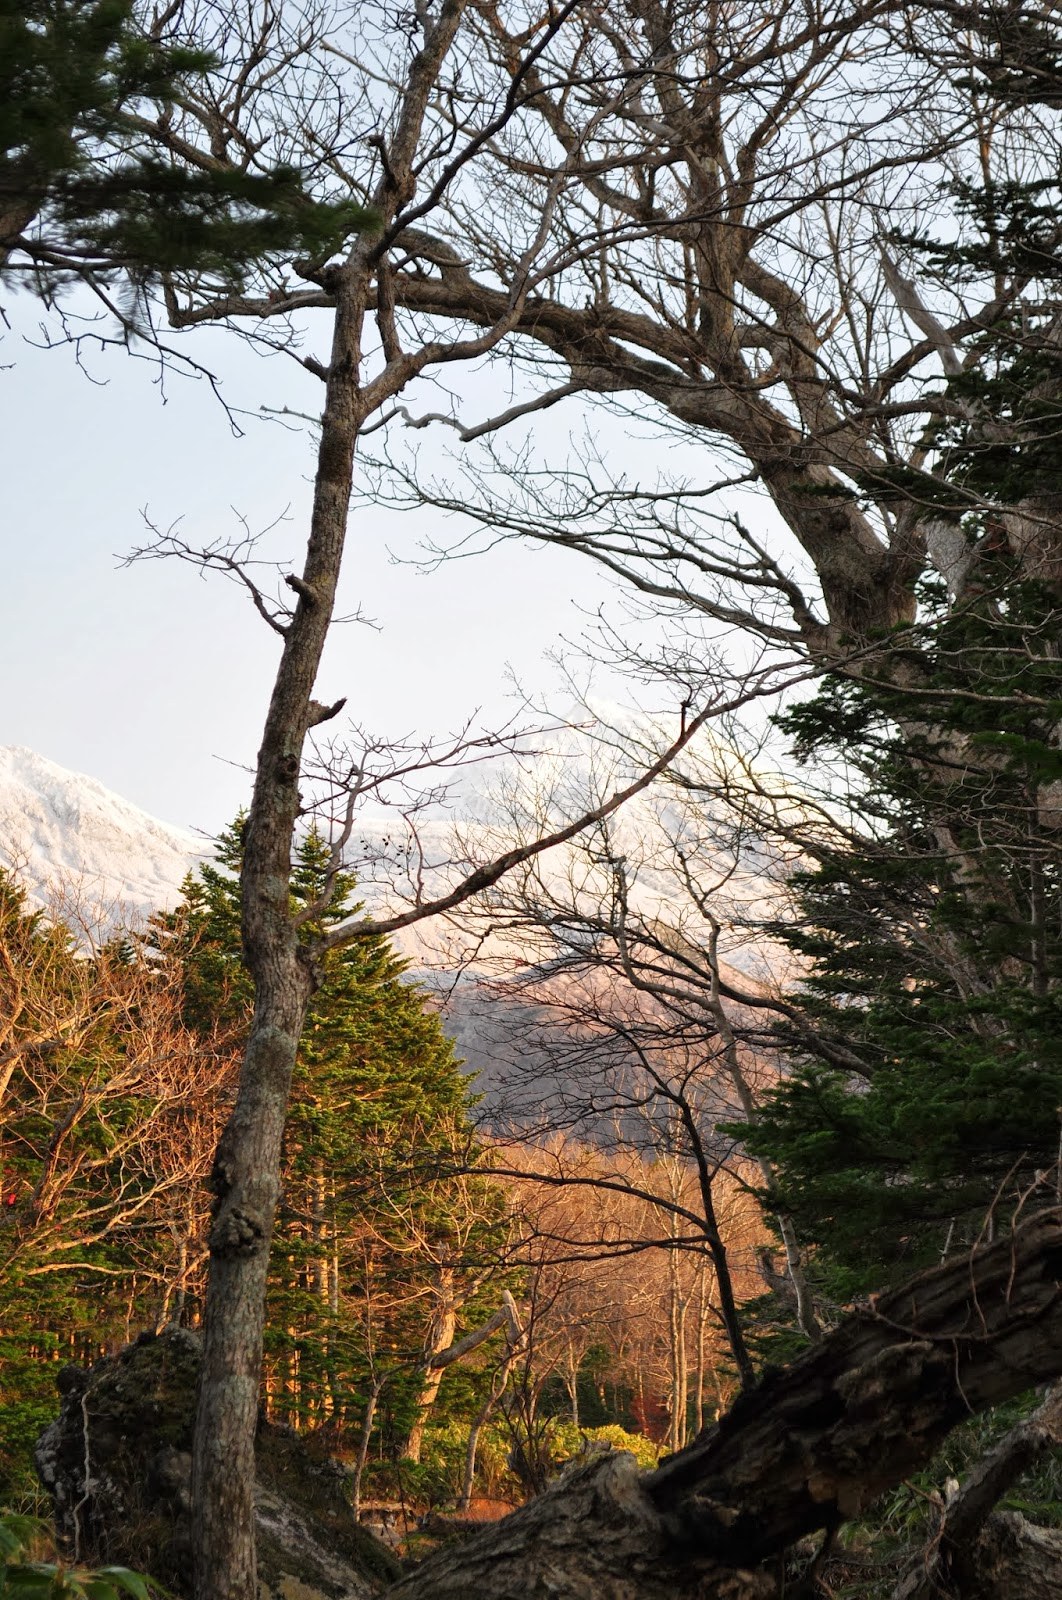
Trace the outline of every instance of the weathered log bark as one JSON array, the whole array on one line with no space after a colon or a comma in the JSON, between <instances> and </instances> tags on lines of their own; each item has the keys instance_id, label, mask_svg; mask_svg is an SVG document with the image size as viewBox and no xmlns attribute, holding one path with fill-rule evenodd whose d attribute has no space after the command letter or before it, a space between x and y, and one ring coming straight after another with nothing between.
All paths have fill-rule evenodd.
<instances>
[{"instance_id":1,"label":"weathered log bark","mask_svg":"<svg viewBox=\"0 0 1062 1600\"><path fill-rule=\"evenodd\" d=\"M1062 1600L1062 1530L1032 1525L1019 1512L1007 1510L993 1513L976 1543L968 1553L965 1574L960 1587L953 1591L964 1600ZM937 1589L936 1600L945 1600L948 1589Z\"/></svg>"},{"instance_id":2,"label":"weathered log bark","mask_svg":"<svg viewBox=\"0 0 1062 1600\"><path fill-rule=\"evenodd\" d=\"M1034 1218L1012 1237L930 1271L859 1309L792 1367L770 1373L710 1432L645 1476L621 1452L581 1465L549 1492L476 1538L438 1553L389 1592L390 1600L524 1600L549 1594L571 1600L761 1600L776 1593L772 1564L797 1540L818 1530L833 1530L926 1461L958 1421L1062 1373L1062 1212L1053 1209Z\"/></svg>"},{"instance_id":3,"label":"weathered log bark","mask_svg":"<svg viewBox=\"0 0 1062 1600\"><path fill-rule=\"evenodd\" d=\"M950 1595L966 1600L1005 1600L1011 1596L1062 1600L1062 1531L1033 1526L1017 1513L994 1510L1004 1492L1048 1451L1062 1446L1062 1386L1055 1386L1037 1412L1014 1427L977 1465L962 1488L949 1503L929 1547L915 1559L894 1592L893 1600L941 1600Z\"/></svg>"}]
</instances>

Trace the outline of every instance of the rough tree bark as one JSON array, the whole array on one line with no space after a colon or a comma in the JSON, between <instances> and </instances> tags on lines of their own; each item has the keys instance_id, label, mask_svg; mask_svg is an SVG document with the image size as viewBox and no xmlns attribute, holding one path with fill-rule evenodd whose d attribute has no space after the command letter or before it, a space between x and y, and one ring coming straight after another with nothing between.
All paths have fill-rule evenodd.
<instances>
[{"instance_id":1,"label":"rough tree bark","mask_svg":"<svg viewBox=\"0 0 1062 1600\"><path fill-rule=\"evenodd\" d=\"M1039 1213L1013 1236L923 1274L887 1295L872 1298L790 1368L767 1372L757 1389L743 1395L722 1422L651 1473L641 1474L626 1453L613 1453L578 1466L551 1491L474 1539L439 1552L388 1592L389 1600L517 1600L561 1594L568 1600L768 1600L778 1594L777 1561L797 1540L823 1529L827 1535L929 1459L950 1430L965 1418L1062 1372L1062 1211Z\"/></svg>"},{"instance_id":2,"label":"rough tree bark","mask_svg":"<svg viewBox=\"0 0 1062 1600\"><path fill-rule=\"evenodd\" d=\"M193 1462L193 1531L199 1600L252 1600L257 1590L253 1530L253 1445L259 1390L269 1252L280 1185L281 1141L298 1045L315 979L311 951L301 942L290 902L292 836L300 810L299 777L306 732L341 709L320 706L311 699L333 612L347 529L355 449L360 425L380 400L380 391L395 393L418 366L394 350L375 385L363 386L362 337L377 244L365 236L356 242L343 264L313 275L334 299L334 317L306 560L301 576L288 577L297 604L283 632L283 649L268 709L247 821L241 882L243 951L255 985L255 1004L235 1108L219 1144L212 1179L214 1198L202 1365ZM413 161L427 99L464 12L464 0L446 0L410 65L406 92L374 203L385 228L416 190Z\"/></svg>"},{"instance_id":3,"label":"rough tree bark","mask_svg":"<svg viewBox=\"0 0 1062 1600\"><path fill-rule=\"evenodd\" d=\"M868 440L894 390L887 382L875 389L869 424L862 392L848 413L818 379L826 362L814 312L753 257L758 240L771 235L771 212L751 214L760 147L787 123L789 102L847 51L846 39L884 11L884 0L854 8L836 5L799 33L771 104L731 163L722 141L724 79L745 102L750 62L778 77L779 44L761 45L759 7L734 58L741 72L707 72L708 100L677 103L675 65L686 60L686 45L658 36L667 19L654 3L626 8L639 59L619 73L615 111L626 118L631 86L644 77L659 112L631 194L604 190L631 165L622 139L603 169L596 155L601 73L588 61L586 124L569 143L569 65L553 90L554 61L536 57L578 12L575 42L603 39L619 7L550 6L530 34L509 37L495 6L444 0L418 6L393 105L369 143L379 150L382 173L357 192L380 216L381 238L358 243L342 265L304 273L308 285L181 304L169 285L165 301L175 327L242 317L258 324L315 307L335 317L330 365L303 363L327 383L312 520L305 568L288 580L298 601L282 632L283 650L262 740L247 830L243 884L243 937L257 997L237 1103L218 1152L202 1391L194 1458L199 1600L254 1600L255 1584L251 1510L251 1448L257 1400L265 1281L277 1197L280 1141L295 1053L315 970L289 912L290 840L299 809L299 765L307 730L330 713L311 699L331 615L345 535L355 445L361 423L430 366L486 354L514 333L567 366L573 388L606 395L628 390L654 401L685 427L733 442L754 466L818 572L827 616L821 621L792 581L767 557L755 572L792 607L793 628L764 625L769 640L800 640L811 653L829 659L840 642L909 616L912 580L923 564L923 534L913 513L897 515L887 538L861 510L847 487L852 476L873 477L885 458ZM618 223L686 253L690 317L655 318L610 295L607 284L577 284L569 305L530 263L553 250L562 276L572 216L582 262L593 266ZM517 99L534 108L534 126L564 150L531 199L532 227L509 228L505 208L487 207L497 241L484 253L473 236ZM466 138L450 114L477 90L464 57L441 84L442 66L467 16L487 43L478 63L491 77L490 110ZM181 158L208 168L230 157L207 106L207 143L197 156L168 113L153 132ZM449 239L436 214L448 186L476 158L468 190L475 203ZM490 884L540 846L510 852L435 903L441 911ZM688 171L688 190L663 214L654 198L674 150ZM363 375L362 323L375 311L382 366L371 382ZM749 349L770 354L785 398L775 405ZM414 353L403 351L396 306L426 331ZM559 843L619 804L622 792L552 838ZM445 343L435 332L446 321L485 332ZM552 215L579 175L584 190L564 216ZM607 208L599 229L583 227L597 196ZM445 108L422 149L425 115L434 104ZM743 614L704 599L705 613L733 621ZM250 151L259 125L250 122L235 143ZM773 194L777 155L772 144L765 179ZM524 153L516 152L519 185L531 180ZM675 9L700 27L699 7ZM420 920L422 906L386 926ZM373 95L391 80L369 76ZM505 260L502 237L519 241ZM687 743L704 717L683 728ZM555 54L572 59L563 39Z\"/></svg>"},{"instance_id":4,"label":"rough tree bark","mask_svg":"<svg viewBox=\"0 0 1062 1600\"><path fill-rule=\"evenodd\" d=\"M330 622L345 536L358 417L354 398L362 312L353 265L336 273L337 306L307 558L268 711L246 831L242 888L244 951L255 985L255 1005L235 1108L219 1144L211 1180L214 1194L203 1358L193 1466L194 1537L199 1595L227 1600L246 1600L256 1589L253 1531L253 1443L259 1393L267 1270L280 1182L281 1145L295 1058L315 977L290 910L291 847L299 805L298 781L304 737L315 719L311 696Z\"/></svg>"},{"instance_id":5,"label":"rough tree bark","mask_svg":"<svg viewBox=\"0 0 1062 1600\"><path fill-rule=\"evenodd\" d=\"M1016 1480L1050 1450L1062 1447L1062 1386L1055 1385L1037 1412L1014 1427L976 1466L963 1486L949 1501L929 1547L919 1554L893 1593L892 1600L944 1600L948 1595L964 1600L1062 1600L1062 1530L1032 1526L1017 1512L995 1510L1000 1499Z\"/></svg>"},{"instance_id":6,"label":"rough tree bark","mask_svg":"<svg viewBox=\"0 0 1062 1600\"><path fill-rule=\"evenodd\" d=\"M440 74L468 10L468 0L441 0L439 7L419 6L390 113L369 143L380 152L378 177L359 194L379 220L378 236L359 239L340 265L293 264L309 286L250 297L226 294L184 304L172 283L163 287L171 325L182 328L235 317L285 317L312 306L333 315L332 348L327 367L308 357L303 364L327 385L306 564L286 579L297 600L286 622L267 617L284 642L265 725L246 830L242 884L242 924L246 960L255 984L255 1006L235 1108L220 1144L215 1167L204 1358L194 1462L195 1538L198 1600L255 1600L252 1512L252 1448L261 1354L266 1276L279 1184L280 1144L297 1045L315 978L313 950L301 940L289 903L292 835L300 809L300 764L307 730L338 712L311 699L329 627L345 541L356 443L363 424L428 368L477 359L491 352L521 323L534 263L549 233L554 199L548 199L503 297L504 313L482 333L444 341L428 329L414 349L405 350L395 316L395 257L404 262L409 221L430 216L462 169L507 125L530 81L523 65L515 66L483 125L464 124L465 141L455 150L452 129L432 149L439 160L430 184L422 161L425 120L439 94ZM503 873L608 815L659 775L707 721L708 709L683 724L680 736L637 779L556 832L473 870L447 893L388 919L332 929L328 945L410 925L492 886ZM209 170L220 160L161 122L151 130L178 155ZM578 0L568 0L547 17L526 44L527 62L549 44ZM368 373L362 335L369 312L375 315L376 369ZM200 131L216 129L217 119L207 106Z\"/></svg>"}]
</instances>

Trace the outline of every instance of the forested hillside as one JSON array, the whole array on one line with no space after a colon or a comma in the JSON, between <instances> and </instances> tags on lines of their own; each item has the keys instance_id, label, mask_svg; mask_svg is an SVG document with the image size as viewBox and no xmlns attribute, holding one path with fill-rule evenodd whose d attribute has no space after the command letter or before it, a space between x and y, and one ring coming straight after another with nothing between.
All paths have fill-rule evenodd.
<instances>
[{"instance_id":1,"label":"forested hillside","mask_svg":"<svg viewBox=\"0 0 1062 1600\"><path fill-rule=\"evenodd\" d=\"M650 1460L665 1441L677 1448L727 1401L735 1382L719 1341L716 1282L709 1262L667 1249L659 1216L678 1200L697 1206L690 1175L677 1160L613 1156L561 1135L529 1143L486 1146L473 1128L477 1099L426 992L403 975L403 964L379 936L337 955L314 997L285 1136L284 1190L270 1288L262 1399L268 1417L324 1439L356 1468L354 1493L431 1505L480 1490L502 1500L541 1486L578 1444L580 1425L642 1434ZM146 1330L201 1322L210 1163L234 1091L252 996L238 948L238 828L219 841L216 861L188 877L180 905L92 950L56 910L31 906L13 875L5 875L2 953L6 1017L3 1155L3 1479L5 1496L33 1500L32 1444L55 1410L55 1375L61 1362L89 1363ZM766 1237L754 1202L726 1180L728 1240L743 1293L761 1292L754 1252ZM294 891L305 905L318 893L327 853L313 832L302 842ZM545 1191L530 1176L560 1164L602 1184ZM465 1481L471 1427L488 1423L479 1478ZM339 919L355 908L353 882L342 880L325 915ZM484 1342L458 1366L453 1347L485 1327ZM497 1322L508 1293L519 1297L512 1321ZM506 1385L514 1386L511 1409L499 1410Z\"/></svg>"}]
</instances>

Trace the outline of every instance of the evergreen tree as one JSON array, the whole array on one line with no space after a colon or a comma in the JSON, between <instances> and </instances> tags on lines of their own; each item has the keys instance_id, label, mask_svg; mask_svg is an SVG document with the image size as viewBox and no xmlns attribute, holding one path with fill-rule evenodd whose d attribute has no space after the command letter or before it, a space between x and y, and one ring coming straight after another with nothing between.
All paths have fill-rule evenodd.
<instances>
[{"instance_id":1,"label":"evergreen tree","mask_svg":"<svg viewBox=\"0 0 1062 1600\"><path fill-rule=\"evenodd\" d=\"M266 1351L274 1411L294 1424L358 1422L373 1371L392 1371L380 1420L400 1438L416 1405L416 1359L430 1314L433 1280L441 1269L478 1280L500 1218L500 1196L482 1179L457 1176L476 1159L468 1117L468 1086L437 1016L387 941L373 936L327 954L302 1037L285 1140L285 1185L274 1246ZM239 949L239 882L242 822L238 820L220 839L217 858L188 879L178 911L155 919L155 938L166 959L182 963L187 1019L194 1028L249 1021L252 991ZM329 869L329 848L313 830L299 843L292 895L297 912L319 902ZM326 909L303 924L307 942L358 913L353 877L339 873Z\"/></svg>"},{"instance_id":2,"label":"evergreen tree","mask_svg":"<svg viewBox=\"0 0 1062 1600\"><path fill-rule=\"evenodd\" d=\"M807 1028L784 1036L797 1068L767 1100L752 1141L780 1169L783 1197L804 1235L854 1275L838 1286L870 1285L942 1250L947 1238L970 1240L995 1201L1006 1211L1058 1158L1062 1094L1062 881L1056 835L1042 822L1043 799L1062 775L1057 729L1062 709L1057 655L1062 603L1043 585L1013 581L1013 564L1001 555L982 557L983 590L962 612L944 614L928 631L906 675L902 649L891 660L897 684L835 681L783 720L804 760L842 758L861 780L851 795L852 827L816 847L814 865L795 875L795 917L777 932L808 966L798 1002L819 1039L818 1058L809 1057Z\"/></svg>"},{"instance_id":3,"label":"evergreen tree","mask_svg":"<svg viewBox=\"0 0 1062 1600\"><path fill-rule=\"evenodd\" d=\"M149 119L135 114L179 99L189 83L204 79L214 65L209 53L191 46L160 43L139 25L133 0L0 0L0 265L50 295L66 278L126 271L139 286L154 273L196 270L239 285L251 263L279 250L326 258L370 218L359 206L311 201L297 172L284 166L267 171L223 170L220 164L178 164L152 147Z\"/></svg>"},{"instance_id":4,"label":"evergreen tree","mask_svg":"<svg viewBox=\"0 0 1062 1600\"><path fill-rule=\"evenodd\" d=\"M874 679L835 675L814 700L780 719L802 760L843 763L852 776L850 830L814 848L814 865L795 876L796 916L780 933L808 969L798 999L819 1040L810 1052L808 1031L783 1035L796 1069L768 1100L754 1135L757 1148L779 1166L785 1202L832 1266L839 1291L880 1284L881 1278L977 1235L993 1207L1005 1216L1058 1165L1062 1098L1062 679L1062 523L1060 519L1062 388L1060 189L1056 177L1028 183L965 185L958 194L968 226L948 245L919 244L931 275L991 274L1008 287L992 323L967 340L962 370L948 382L933 471L917 483L966 541L967 555L949 596L938 582L924 584L919 627L898 635ZM970 62L984 95L1020 103L1062 104L1062 41L1044 22L1005 6L994 13Z\"/></svg>"},{"instance_id":5,"label":"evergreen tree","mask_svg":"<svg viewBox=\"0 0 1062 1600\"><path fill-rule=\"evenodd\" d=\"M90 1362L145 1327L197 1319L208 1199L205 1180L234 1080L253 995L239 952L239 825L223 836L218 860L188 878L181 906L154 918L147 938L120 934L98 951L80 949L61 917L33 907L14 878L0 872L0 1489L7 1496L32 1484L31 1445L54 1411L56 1361ZM385 939L366 939L328 957L301 1049L285 1152L285 1184L271 1284L266 1364L268 1400L275 1414L299 1426L358 1427L375 1375L388 1374L376 1421L398 1449L415 1415L421 1386L418 1364L440 1268L453 1277L458 1303L478 1318L474 1293L503 1217L499 1192L480 1176L457 1172L475 1159L468 1121L468 1088L441 1024ZM327 871L328 850L314 833L301 842L294 891L301 908L320 897ZM341 874L330 908L306 927L307 937L357 910L351 878ZM478 1382L463 1374L456 1391L459 1405L475 1410Z\"/></svg>"}]
</instances>

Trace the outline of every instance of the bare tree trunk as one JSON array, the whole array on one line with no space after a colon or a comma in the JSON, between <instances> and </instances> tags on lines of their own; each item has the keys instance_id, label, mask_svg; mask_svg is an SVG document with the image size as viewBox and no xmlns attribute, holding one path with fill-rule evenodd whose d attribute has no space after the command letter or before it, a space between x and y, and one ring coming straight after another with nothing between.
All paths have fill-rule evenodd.
<instances>
[{"instance_id":1,"label":"bare tree trunk","mask_svg":"<svg viewBox=\"0 0 1062 1600\"><path fill-rule=\"evenodd\" d=\"M958 1422L1062 1371L1062 1212L1041 1212L1013 1236L927 1272L859 1309L790 1368L769 1373L755 1390L744 1393L718 1426L649 1474L639 1474L631 1456L618 1451L578 1468L543 1496L472 1540L441 1551L388 1592L391 1600L518 1600L541 1591L545 1573L552 1593L594 1600L762 1600L777 1596L776 1559L799 1539L857 1516L880 1494L926 1463Z\"/></svg>"},{"instance_id":2,"label":"bare tree trunk","mask_svg":"<svg viewBox=\"0 0 1062 1600\"><path fill-rule=\"evenodd\" d=\"M433 1310L425 1343L423 1373L415 1417L403 1451L405 1457L414 1462L420 1461L425 1426L438 1395L445 1366L436 1359L453 1346L457 1322L457 1306L454 1293L455 1281L452 1269L440 1267L436 1271Z\"/></svg>"},{"instance_id":3,"label":"bare tree trunk","mask_svg":"<svg viewBox=\"0 0 1062 1600\"><path fill-rule=\"evenodd\" d=\"M313 1233L317 1252L314 1257L313 1276L315 1293L325 1306L329 1305L330 1299L331 1231L328 1218L328 1186L322 1162L316 1162L313 1177Z\"/></svg>"},{"instance_id":4,"label":"bare tree trunk","mask_svg":"<svg viewBox=\"0 0 1062 1600\"><path fill-rule=\"evenodd\" d=\"M498 1330L504 1327L511 1354L515 1354L524 1337L514 1301L509 1291L503 1290L501 1308L478 1327L455 1342L452 1335L456 1330L456 1306L453 1289L454 1279L452 1269L441 1268L439 1283L439 1302L430 1333L429 1354L424 1366L424 1380L416 1418L404 1452L407 1459L419 1461L425 1423L436 1398L444 1370L476 1349Z\"/></svg>"},{"instance_id":5,"label":"bare tree trunk","mask_svg":"<svg viewBox=\"0 0 1062 1600\"><path fill-rule=\"evenodd\" d=\"M156 1321L156 1331L160 1331L167 1323L181 1324L187 1296L188 1250L190 1236L182 1233L177 1242L177 1256L174 1275L166 1281Z\"/></svg>"},{"instance_id":6,"label":"bare tree trunk","mask_svg":"<svg viewBox=\"0 0 1062 1600\"><path fill-rule=\"evenodd\" d=\"M311 697L330 622L346 530L358 420L355 403L362 310L351 267L334 271L336 310L307 556L267 715L246 829L242 883L242 921L245 957L255 984L255 1007L242 1067L236 1106L220 1140L211 1180L214 1196L202 1366L193 1461L193 1539L198 1600L254 1600L256 1569L253 1530L254 1434L258 1406L268 1260L280 1185L281 1145L296 1055L314 979L298 941L289 906L292 837L299 808L300 760L306 732L316 717Z\"/></svg>"},{"instance_id":7,"label":"bare tree trunk","mask_svg":"<svg viewBox=\"0 0 1062 1600\"><path fill-rule=\"evenodd\" d=\"M374 1379L366 1400L366 1404L352 1477L351 1490L351 1502L356 1519L360 1514L360 1497L362 1481L372 1435L379 1398L387 1380L386 1376L378 1375Z\"/></svg>"},{"instance_id":8,"label":"bare tree trunk","mask_svg":"<svg viewBox=\"0 0 1062 1600\"><path fill-rule=\"evenodd\" d=\"M580 1364L576 1357L573 1347L569 1341L565 1381L568 1392L571 1409L571 1421L576 1428L580 1428L579 1396L578 1391L579 1369Z\"/></svg>"},{"instance_id":9,"label":"bare tree trunk","mask_svg":"<svg viewBox=\"0 0 1062 1600\"><path fill-rule=\"evenodd\" d=\"M679 1365L677 1392L680 1449L686 1444L688 1437L689 1374L687 1342L687 1333L689 1302L688 1298L682 1297L679 1303L677 1356Z\"/></svg>"},{"instance_id":10,"label":"bare tree trunk","mask_svg":"<svg viewBox=\"0 0 1062 1600\"><path fill-rule=\"evenodd\" d=\"M688 1393L688 1383L685 1347L687 1303L680 1290L676 1254L673 1249L669 1254L669 1316L671 1383L669 1446L674 1451L682 1449L686 1442Z\"/></svg>"},{"instance_id":11,"label":"bare tree trunk","mask_svg":"<svg viewBox=\"0 0 1062 1600\"><path fill-rule=\"evenodd\" d=\"M491 1412L505 1390L517 1352L511 1347L507 1357L494 1373L488 1393L470 1428L462 1486L457 1502L457 1511L467 1511L471 1502L476 1466L479 1438Z\"/></svg>"},{"instance_id":12,"label":"bare tree trunk","mask_svg":"<svg viewBox=\"0 0 1062 1600\"><path fill-rule=\"evenodd\" d=\"M338 1233L334 1231L329 1261L329 1307L334 1317L339 1315L340 1304L340 1257ZM330 1185L330 1194L334 1216L336 1199L336 1187L334 1176Z\"/></svg>"},{"instance_id":13,"label":"bare tree trunk","mask_svg":"<svg viewBox=\"0 0 1062 1600\"><path fill-rule=\"evenodd\" d=\"M701 1265L698 1298L698 1312L696 1346L695 1419L695 1431L698 1435L704 1427L704 1416L706 1333L707 1319L711 1304L709 1292L709 1272L706 1264Z\"/></svg>"}]
</instances>

